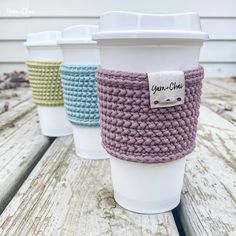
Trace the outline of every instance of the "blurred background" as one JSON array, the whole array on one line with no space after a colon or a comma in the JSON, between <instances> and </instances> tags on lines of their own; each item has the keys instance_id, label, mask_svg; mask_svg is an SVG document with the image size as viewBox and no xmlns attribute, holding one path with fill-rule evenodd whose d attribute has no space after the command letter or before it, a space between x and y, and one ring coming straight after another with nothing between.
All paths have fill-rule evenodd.
<instances>
[{"instance_id":1,"label":"blurred background","mask_svg":"<svg viewBox=\"0 0 236 236\"><path fill-rule=\"evenodd\" d=\"M194 11L199 13L201 17L202 30L208 32L210 36L210 41L206 42L202 49L200 59L201 63L205 68L207 77L231 77L236 75L236 0L230 0L219 1L211 0L180 0L176 1L170 0L148 0L144 1L140 0L98 0L18 0L0 0L0 74L17 70L26 70L25 62L27 54L23 44L28 33L33 32L49 30L61 30L66 27L75 24L94 24L98 23L99 17L104 11L113 10L119 10L134 11L150 13L172 13Z\"/></svg>"}]
</instances>

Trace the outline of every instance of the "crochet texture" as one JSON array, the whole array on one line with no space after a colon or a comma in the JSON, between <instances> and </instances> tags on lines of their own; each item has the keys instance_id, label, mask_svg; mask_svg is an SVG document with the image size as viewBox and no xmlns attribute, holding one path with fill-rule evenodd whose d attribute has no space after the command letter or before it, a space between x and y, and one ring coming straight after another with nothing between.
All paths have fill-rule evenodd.
<instances>
[{"instance_id":1,"label":"crochet texture","mask_svg":"<svg viewBox=\"0 0 236 236\"><path fill-rule=\"evenodd\" d=\"M62 64L60 68L64 97L65 106L68 119L73 123L80 125L87 126L99 126L99 116L97 100L96 87L96 82L95 75L97 67L96 65L86 66L74 65Z\"/></svg>"},{"instance_id":2,"label":"crochet texture","mask_svg":"<svg viewBox=\"0 0 236 236\"><path fill-rule=\"evenodd\" d=\"M194 70L185 71L185 99L184 104L173 107L151 109L149 99L148 76L144 73L129 73L102 69L98 69L96 76L101 128L103 145L107 152L116 157L125 160L144 163L155 163L172 161L183 157L193 151L195 146L195 142L197 127L197 121L199 113L201 91L204 74L203 68L200 67Z\"/></svg>"},{"instance_id":3,"label":"crochet texture","mask_svg":"<svg viewBox=\"0 0 236 236\"><path fill-rule=\"evenodd\" d=\"M60 106L64 104L63 95L60 78L60 74L59 69L61 62L57 61L27 61L29 76L30 83L32 90L33 102L34 102L39 105L50 106Z\"/></svg>"}]
</instances>

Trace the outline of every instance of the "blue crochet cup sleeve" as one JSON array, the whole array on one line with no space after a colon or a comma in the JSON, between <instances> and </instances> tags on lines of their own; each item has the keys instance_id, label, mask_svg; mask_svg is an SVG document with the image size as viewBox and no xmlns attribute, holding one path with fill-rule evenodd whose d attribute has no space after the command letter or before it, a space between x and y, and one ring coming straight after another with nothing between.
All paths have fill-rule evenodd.
<instances>
[{"instance_id":1,"label":"blue crochet cup sleeve","mask_svg":"<svg viewBox=\"0 0 236 236\"><path fill-rule=\"evenodd\" d=\"M98 66L96 65L82 66L84 65L76 65L62 64L60 67L60 71L63 90L64 98L64 103L68 119L72 123L77 125L88 126L95 126L95 127L99 126L99 118L98 103L96 89L96 81L95 76Z\"/></svg>"}]
</instances>

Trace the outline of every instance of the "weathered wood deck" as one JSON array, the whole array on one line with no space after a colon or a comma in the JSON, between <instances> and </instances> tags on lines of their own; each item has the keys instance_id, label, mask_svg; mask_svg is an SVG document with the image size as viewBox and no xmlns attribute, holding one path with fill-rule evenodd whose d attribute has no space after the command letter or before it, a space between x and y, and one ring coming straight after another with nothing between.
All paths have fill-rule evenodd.
<instances>
[{"instance_id":1,"label":"weathered wood deck","mask_svg":"<svg viewBox=\"0 0 236 236\"><path fill-rule=\"evenodd\" d=\"M30 101L29 90L20 91L24 96L20 99L15 99L7 112L3 112L0 117L0 235L12 236L51 235L96 235L156 235L161 236L190 235L203 236L207 235L222 236L236 236L236 82L232 79L211 79L205 81L197 141L197 149L188 157L181 203L174 212L175 219L172 212L156 215L142 215L129 212L121 208L113 201L109 161L95 161L83 160L75 156L72 136L58 138L54 140L46 138L40 134L38 119L35 105Z\"/></svg>"}]
</instances>

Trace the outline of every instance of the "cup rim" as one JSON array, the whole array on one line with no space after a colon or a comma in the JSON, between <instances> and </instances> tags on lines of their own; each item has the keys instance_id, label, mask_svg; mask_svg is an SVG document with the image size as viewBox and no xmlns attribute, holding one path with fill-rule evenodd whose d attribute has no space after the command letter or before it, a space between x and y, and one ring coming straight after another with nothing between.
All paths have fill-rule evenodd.
<instances>
[{"instance_id":1,"label":"cup rim","mask_svg":"<svg viewBox=\"0 0 236 236\"><path fill-rule=\"evenodd\" d=\"M107 40L113 40L117 39L121 40L130 39L174 39L191 40L194 40L205 41L209 39L209 37L207 33L194 31L191 32L187 31L180 31L150 30L141 31L139 30L134 30L132 31L118 31L100 32L93 34L92 39L96 41Z\"/></svg>"},{"instance_id":2,"label":"cup rim","mask_svg":"<svg viewBox=\"0 0 236 236\"><path fill-rule=\"evenodd\" d=\"M75 44L74 45L76 44L81 45L79 44L84 45L88 44L95 45L97 44L97 42L90 39L60 39L62 40L58 40L57 43L59 45L71 45Z\"/></svg>"}]
</instances>

